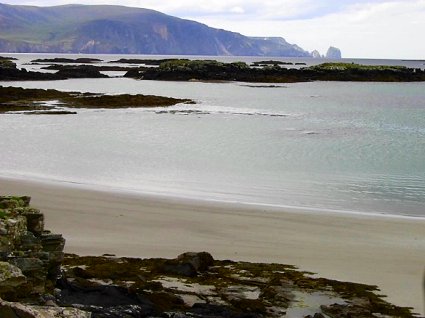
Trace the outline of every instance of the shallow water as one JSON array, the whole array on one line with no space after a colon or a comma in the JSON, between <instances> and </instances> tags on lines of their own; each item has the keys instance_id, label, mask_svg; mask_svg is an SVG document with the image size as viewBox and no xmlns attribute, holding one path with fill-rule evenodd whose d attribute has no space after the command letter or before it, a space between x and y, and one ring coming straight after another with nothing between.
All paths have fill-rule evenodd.
<instances>
[{"instance_id":1,"label":"shallow water","mask_svg":"<svg viewBox=\"0 0 425 318\"><path fill-rule=\"evenodd\" d=\"M9 82L0 84L17 86L108 93L142 93L194 99L197 105L179 105L168 108L153 109L79 110L78 115L60 116L31 116L19 114L0 116L1 175L38 177L55 180L103 185L139 191L217 200L299 207L315 209L353 211L425 216L425 83L362 83L324 82L283 84L278 87L257 87L243 83L189 83L142 81L120 78L107 79L84 79L48 82Z\"/></svg>"}]
</instances>

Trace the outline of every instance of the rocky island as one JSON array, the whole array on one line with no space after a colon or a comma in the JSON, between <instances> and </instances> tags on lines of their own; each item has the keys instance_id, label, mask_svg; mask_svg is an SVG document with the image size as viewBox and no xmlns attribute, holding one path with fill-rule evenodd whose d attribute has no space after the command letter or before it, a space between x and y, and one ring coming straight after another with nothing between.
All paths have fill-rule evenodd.
<instances>
[{"instance_id":1,"label":"rocky island","mask_svg":"<svg viewBox=\"0 0 425 318\"><path fill-rule=\"evenodd\" d=\"M71 92L64 92L51 89L47 90L41 89L28 89L0 86L0 113L13 112L24 112L28 114L76 114L68 109L85 108L131 108L169 106L181 103L193 103L193 101L186 99L178 99L167 97L140 94L136 95L125 94L117 95L106 95L89 93Z\"/></svg>"},{"instance_id":2,"label":"rocky island","mask_svg":"<svg viewBox=\"0 0 425 318\"><path fill-rule=\"evenodd\" d=\"M59 317L193 317L230 317L234 318L287 317L414 317L410 309L392 305L376 294L377 287L313 277L313 273L303 272L290 265L240 262L228 260L215 260L208 252L184 253L174 259L145 259L118 257L113 255L93 256L80 256L63 253L65 241L60 234L54 234L44 229L44 216L39 210L30 206L30 197L2 197L0 201L0 317L48 318Z\"/></svg>"},{"instance_id":3,"label":"rocky island","mask_svg":"<svg viewBox=\"0 0 425 318\"><path fill-rule=\"evenodd\" d=\"M193 60L180 59L162 62L157 68L150 68L142 70L134 70L127 72L125 76L128 77L149 80L162 80L185 81L195 80L206 81L232 81L253 82L276 83L306 82L311 81L359 81L382 82L400 82L425 81L425 71L421 69L411 69L401 66L373 66L350 63L326 63L310 67L304 67L299 69L282 67L281 62L265 61L251 66L243 62L224 63L213 60Z\"/></svg>"},{"instance_id":4,"label":"rocky island","mask_svg":"<svg viewBox=\"0 0 425 318\"><path fill-rule=\"evenodd\" d=\"M69 65L66 67L61 68L55 73L44 73L40 72L28 71L24 68L18 69L15 63L11 59L7 58L0 58L0 80L5 81L28 81L35 80L62 80L72 78L107 78L108 76L101 73L99 69L92 65ZM67 63L69 62L64 62L62 59L62 63Z\"/></svg>"},{"instance_id":5,"label":"rocky island","mask_svg":"<svg viewBox=\"0 0 425 318\"><path fill-rule=\"evenodd\" d=\"M145 80L192 81L231 81L269 83L285 83L319 81L351 81L374 82L404 82L425 81L425 70L419 68L413 69L402 66L370 65L364 65L352 63L325 63L314 66L307 67L305 62L260 61L249 64L242 62L225 63L214 60L164 59L122 59L108 63L127 64L133 64L128 66L118 65L94 65L102 60L87 58L72 59L58 58L33 60L32 64L47 64L42 69L56 70L56 73L48 73L28 71L24 68L18 69L13 61L7 58L0 58L0 80L4 81L29 80L61 80L73 78L109 78L101 71L126 71L124 77Z\"/></svg>"}]
</instances>

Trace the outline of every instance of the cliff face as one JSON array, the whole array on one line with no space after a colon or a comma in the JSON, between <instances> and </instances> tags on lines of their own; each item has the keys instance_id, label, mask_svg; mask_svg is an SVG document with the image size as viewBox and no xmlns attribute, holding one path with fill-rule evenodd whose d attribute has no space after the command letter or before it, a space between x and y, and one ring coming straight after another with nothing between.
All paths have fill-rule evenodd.
<instances>
[{"instance_id":1,"label":"cliff face","mask_svg":"<svg viewBox=\"0 0 425 318\"><path fill-rule=\"evenodd\" d=\"M114 6L95 6L73 5L50 7L15 6L0 4L0 52L46 52L69 53L101 53L134 54L233 55L256 56L292 56L303 57L311 55L299 47L288 43L282 38L250 38L240 34L219 29L211 28L203 24L166 15L152 10Z\"/></svg>"}]
</instances>

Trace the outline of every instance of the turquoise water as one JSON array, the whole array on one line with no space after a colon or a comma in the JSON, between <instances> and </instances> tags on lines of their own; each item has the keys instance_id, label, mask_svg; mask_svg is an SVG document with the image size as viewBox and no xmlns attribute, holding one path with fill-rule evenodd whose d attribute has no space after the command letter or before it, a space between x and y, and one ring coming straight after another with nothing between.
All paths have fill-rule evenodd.
<instances>
[{"instance_id":1,"label":"turquoise water","mask_svg":"<svg viewBox=\"0 0 425 318\"><path fill-rule=\"evenodd\" d=\"M284 84L274 88L258 87L244 83L185 83L142 81L120 78L107 79L90 79L47 82L12 82L0 84L17 86L111 93L133 93L154 94L195 99L197 105L178 105L171 108L154 109L82 110L76 116L30 116L18 114L0 116L1 150L0 175L29 177L114 187L136 191L206 199L317 209L425 216L425 83L358 83L324 82Z\"/></svg>"}]
</instances>

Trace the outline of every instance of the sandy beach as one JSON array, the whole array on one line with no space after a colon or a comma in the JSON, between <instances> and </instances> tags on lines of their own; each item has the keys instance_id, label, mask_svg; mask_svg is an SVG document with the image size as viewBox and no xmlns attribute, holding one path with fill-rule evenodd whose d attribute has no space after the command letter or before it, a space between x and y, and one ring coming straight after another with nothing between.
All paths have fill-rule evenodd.
<instances>
[{"instance_id":1,"label":"sandy beach","mask_svg":"<svg viewBox=\"0 0 425 318\"><path fill-rule=\"evenodd\" d=\"M185 251L209 251L215 258L263 262L275 262L295 265L304 270L315 272L320 276L335 279L377 285L390 301L396 305L413 307L416 312L424 314L424 297L422 285L425 265L425 219L401 217L294 211L284 211L280 208L248 206L228 203L207 202L129 193L104 189L96 190L83 186L6 178L0 178L0 195L31 195L32 205L42 210L46 217L46 226L54 232L63 234L67 241L66 252L84 255L97 255L112 253L120 256L149 257L173 257Z\"/></svg>"}]
</instances>

